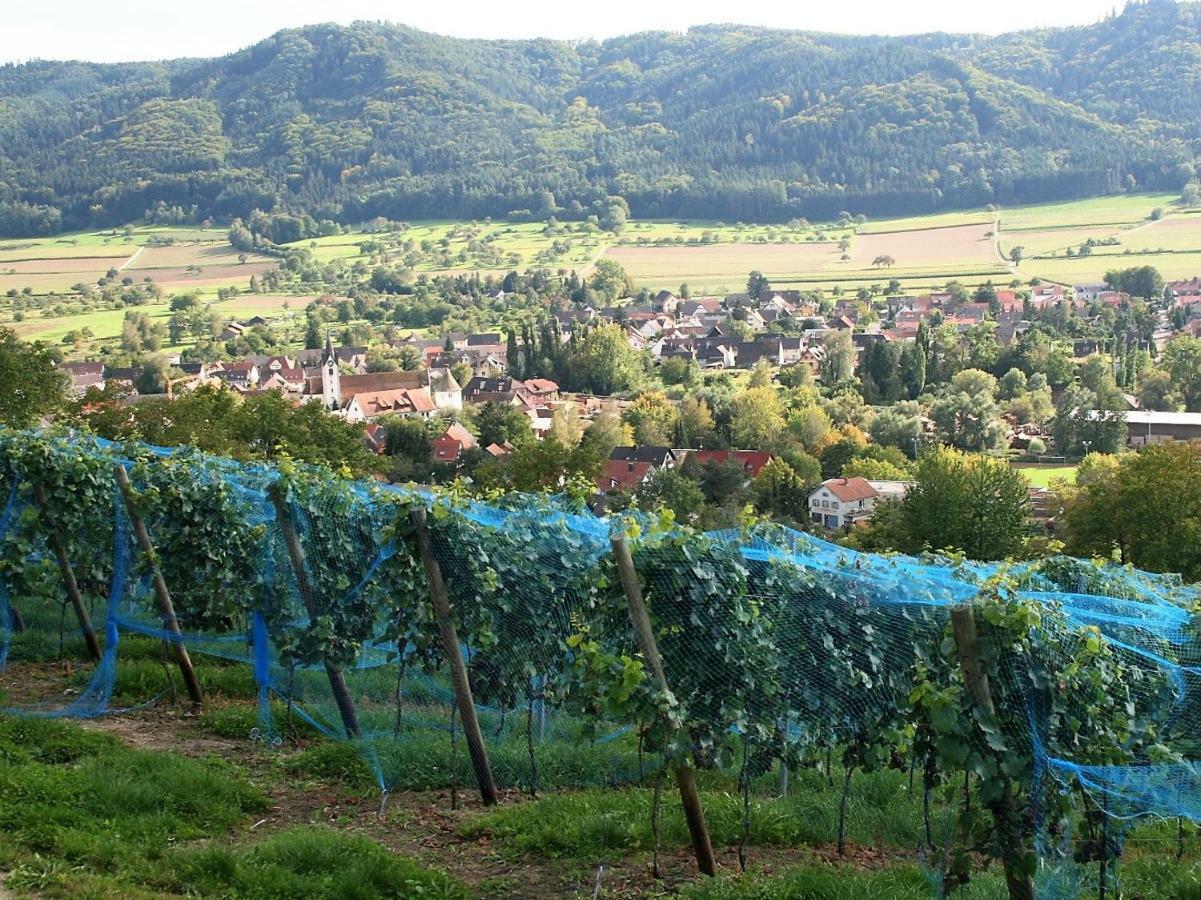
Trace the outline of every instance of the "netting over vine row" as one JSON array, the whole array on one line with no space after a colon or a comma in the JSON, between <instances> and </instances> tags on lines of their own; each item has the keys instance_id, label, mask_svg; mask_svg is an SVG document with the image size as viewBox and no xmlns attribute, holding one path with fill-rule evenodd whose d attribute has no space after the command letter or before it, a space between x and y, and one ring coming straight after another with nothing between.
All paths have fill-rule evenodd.
<instances>
[{"instance_id":1,"label":"netting over vine row","mask_svg":"<svg viewBox=\"0 0 1201 900\"><path fill-rule=\"evenodd\" d=\"M10 432L0 435L0 663L15 669L49 658L78 660L73 692L39 691L37 678L6 701L10 711L59 716L95 716L155 697L124 679L117 658L162 640L168 674L177 651L244 664L260 697L257 733L267 740L299 723L359 747L383 790L473 782L411 513L426 508L430 549L443 575L493 772L502 787L618 785L644 779L665 755L752 775L836 754L848 770L914 766L927 787L970 774L985 808L1011 811L994 817L992 839L1034 846L1046 873L1080 862L1079 823L1097 814L1116 822L1146 815L1201 820L1201 718L1198 589L1175 578L1062 557L994 566L940 554L921 558L858 553L770 523L704 535L643 516L601 519L552 497L511 495L492 503L344 479L305 466L246 464L187 451L115 445L82 435ZM627 532L671 691L666 696L646 677L609 541ZM963 679L949 611L971 603L991 708L983 708ZM92 662L79 625L85 612L97 636L98 657ZM128 474L134 519L115 478L118 465ZM68 567L83 613L71 603ZM139 520L154 550L140 544ZM164 588L176 617L165 614Z\"/></svg>"}]
</instances>

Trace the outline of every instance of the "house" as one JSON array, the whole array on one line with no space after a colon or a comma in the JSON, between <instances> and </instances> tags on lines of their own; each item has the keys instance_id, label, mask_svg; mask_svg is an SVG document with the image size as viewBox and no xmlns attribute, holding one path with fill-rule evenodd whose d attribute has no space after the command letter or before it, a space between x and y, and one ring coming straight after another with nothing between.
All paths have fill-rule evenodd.
<instances>
[{"instance_id":1,"label":"house","mask_svg":"<svg viewBox=\"0 0 1201 900\"><path fill-rule=\"evenodd\" d=\"M462 410L462 389L449 369L429 369L429 390L436 408L440 410L458 412Z\"/></svg>"},{"instance_id":2,"label":"house","mask_svg":"<svg viewBox=\"0 0 1201 900\"><path fill-rule=\"evenodd\" d=\"M105 383L104 372L104 364L99 362L81 362L77 363L66 363L60 364L59 369L65 372L71 380L69 390L72 395L81 396L91 387L103 388Z\"/></svg>"},{"instance_id":3,"label":"house","mask_svg":"<svg viewBox=\"0 0 1201 900\"><path fill-rule=\"evenodd\" d=\"M730 460L734 460L742 466L748 479L754 479L773 458L772 454L766 451L744 450L688 450L688 459L695 462L702 467L709 465L720 465Z\"/></svg>"},{"instance_id":4,"label":"house","mask_svg":"<svg viewBox=\"0 0 1201 900\"><path fill-rule=\"evenodd\" d=\"M348 422L355 423L374 419L389 415L416 416L429 419L437 409L427 388L417 388L358 393L340 410Z\"/></svg>"},{"instance_id":5,"label":"house","mask_svg":"<svg viewBox=\"0 0 1201 900\"><path fill-rule=\"evenodd\" d=\"M364 440L369 450L376 455L381 455L385 453L387 445L386 433L384 427L376 423L372 422L365 425L364 430Z\"/></svg>"},{"instance_id":6,"label":"house","mask_svg":"<svg viewBox=\"0 0 1201 900\"><path fill-rule=\"evenodd\" d=\"M433 460L437 463L456 463L464 451L478 447L478 443L473 435L460 423L454 421L433 443Z\"/></svg>"},{"instance_id":7,"label":"house","mask_svg":"<svg viewBox=\"0 0 1201 900\"><path fill-rule=\"evenodd\" d=\"M811 520L827 529L835 530L852 526L855 522L870 518L877 498L877 492L867 480L861 477L828 479L810 494L809 501Z\"/></svg>"},{"instance_id":8,"label":"house","mask_svg":"<svg viewBox=\"0 0 1201 900\"><path fill-rule=\"evenodd\" d=\"M655 468L673 468L681 459L675 450L665 447L620 446L612 451L610 460L628 462L644 462Z\"/></svg>"},{"instance_id":9,"label":"house","mask_svg":"<svg viewBox=\"0 0 1201 900\"><path fill-rule=\"evenodd\" d=\"M633 491L641 484L655 467L651 462L632 460L611 459L606 462L602 471L597 480L597 485L600 492L605 493L616 490Z\"/></svg>"}]
</instances>

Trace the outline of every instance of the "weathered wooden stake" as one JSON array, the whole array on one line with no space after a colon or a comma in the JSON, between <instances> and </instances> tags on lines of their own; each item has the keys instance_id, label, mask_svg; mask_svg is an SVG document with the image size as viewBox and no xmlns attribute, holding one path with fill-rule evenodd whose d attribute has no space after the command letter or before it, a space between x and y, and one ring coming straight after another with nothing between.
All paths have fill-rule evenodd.
<instances>
[{"instance_id":1,"label":"weathered wooden stake","mask_svg":"<svg viewBox=\"0 0 1201 900\"><path fill-rule=\"evenodd\" d=\"M305 563L305 554L295 530L287 503L279 482L275 482L267 490L276 510L277 520L287 549L301 599L311 620L315 620L320 613L315 593L309 580ZM348 737L358 739L361 735L356 711L341 669L326 659L324 665L333 696Z\"/></svg>"},{"instance_id":2,"label":"weathered wooden stake","mask_svg":"<svg viewBox=\"0 0 1201 900\"><path fill-rule=\"evenodd\" d=\"M659 651L627 541L624 535L617 535L611 538L612 549L629 608L630 617L649 668L660 689L665 691L669 690ZM709 876L716 876L716 861L692 768L685 763L678 763L674 772L699 868L702 873Z\"/></svg>"},{"instance_id":3,"label":"weathered wooden stake","mask_svg":"<svg viewBox=\"0 0 1201 900\"><path fill-rule=\"evenodd\" d=\"M194 706L202 706L205 699L183 639L170 595L155 557L155 551L145 524L137 510L130 481L123 465L119 464L115 468L116 479L123 497L138 545L150 564L155 597L165 628L173 637L172 643L176 659L189 696Z\"/></svg>"},{"instance_id":4,"label":"weathered wooden stake","mask_svg":"<svg viewBox=\"0 0 1201 900\"><path fill-rule=\"evenodd\" d=\"M27 630L27 626L19 609L12 603L10 598L7 602L10 615L10 626L13 634L20 634Z\"/></svg>"},{"instance_id":5,"label":"weathered wooden stake","mask_svg":"<svg viewBox=\"0 0 1201 900\"><path fill-rule=\"evenodd\" d=\"M970 604L959 604L951 609L953 635L966 688L974 704L991 716L996 714L987 675L977 651L977 632L973 609ZM1007 855L1003 862L1010 900L1034 900L1035 894L1032 876L1016 870L1008 854L1020 850L1019 835L1013 834L1012 823L1014 818L1010 793L1007 787L1001 798L990 806Z\"/></svg>"},{"instance_id":6,"label":"weathered wooden stake","mask_svg":"<svg viewBox=\"0 0 1201 900\"><path fill-rule=\"evenodd\" d=\"M101 649L87 610L77 584L66 548L59 534L52 532L47 535L48 542L55 554L65 590L78 619L80 629L92 660L98 662L101 658ZM42 484L34 483L34 500L44 520L46 515L47 499ZM24 620L17 630L24 630ZM15 607L11 607L18 617Z\"/></svg>"},{"instance_id":7,"label":"weathered wooden stake","mask_svg":"<svg viewBox=\"0 0 1201 900\"><path fill-rule=\"evenodd\" d=\"M426 524L426 510L417 507L411 513L417 546L424 566L431 598L444 650L450 668L453 687L470 756L484 805L496 805L498 796L481 730L453 617L451 604L442 577L440 566L431 549Z\"/></svg>"}]
</instances>

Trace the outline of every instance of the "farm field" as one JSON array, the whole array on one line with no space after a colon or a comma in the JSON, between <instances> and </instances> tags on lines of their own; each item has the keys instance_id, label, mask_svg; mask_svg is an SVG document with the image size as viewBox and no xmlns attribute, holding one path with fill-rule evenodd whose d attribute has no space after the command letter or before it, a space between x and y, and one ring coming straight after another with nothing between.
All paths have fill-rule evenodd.
<instances>
[{"instance_id":1,"label":"farm field","mask_svg":"<svg viewBox=\"0 0 1201 900\"><path fill-rule=\"evenodd\" d=\"M125 314L129 309L146 315L165 324L171 315L168 301L163 301L130 308L98 310L78 314L45 318L32 316L21 322L8 324L21 337L57 343L72 330L90 329L96 341L120 336ZM313 297L296 295L264 295L244 294L224 301L211 298L213 308L227 318L248 318L258 315L269 317L280 316L287 308L299 314Z\"/></svg>"},{"instance_id":2,"label":"farm field","mask_svg":"<svg viewBox=\"0 0 1201 900\"><path fill-rule=\"evenodd\" d=\"M1001 229L994 241L994 213L982 210L871 221L852 231L828 225L632 220L618 236L586 228L546 234L545 223L419 221L401 232L366 233L360 230L296 243L324 262L339 260L361 265L410 263L414 272L430 275L470 272L494 274L541 265L587 272L601 256L621 262L639 287L676 289L684 282L695 292L715 294L743 290L748 272L758 269L779 287L826 290L880 287L896 279L906 293L934 290L954 278L970 288L989 280L998 285L1038 278L1069 284L1100 282L1110 267L1152 264L1168 279L1201 275L1201 211L1181 211L1171 195L1146 193L999 210ZM190 290L212 299L219 287L247 287L251 278L275 267L276 259L250 254L242 262L219 228L145 226L0 242L0 293L29 288L62 314L44 318L40 309L27 309L25 321L16 323L19 334L56 341L72 330L89 328L98 340L119 335L123 310L88 309L70 294L72 284L94 282L114 267L137 284L149 277L164 290L164 301L143 305L138 311L166 319L169 295ZM231 316L262 313L265 300L242 296L226 308ZM1089 239L1117 239L1117 245L1095 245L1090 256L1065 255ZM997 256L997 244L1004 254L1021 244L1025 257L1016 271ZM360 244L380 243L383 255L363 255ZM894 258L891 266L872 265L881 255ZM849 238L845 261L837 241ZM165 247L148 243L168 238L176 242ZM0 322L11 321L11 311L0 310ZM1156 222L1149 217L1156 208L1166 213ZM296 297L298 309L308 300Z\"/></svg>"},{"instance_id":3,"label":"farm field","mask_svg":"<svg viewBox=\"0 0 1201 900\"><path fill-rule=\"evenodd\" d=\"M122 231L102 231L72 234L54 238L6 241L0 243L0 293L31 288L36 294L67 293L78 283L93 284L112 268L139 282L151 279L166 291L201 290L227 286L247 287L251 275L260 275L278 264L272 257L250 254L243 264L220 229L201 231L194 228L153 227L134 228L128 236ZM170 239L176 242L168 246L148 246L148 241Z\"/></svg>"}]
</instances>

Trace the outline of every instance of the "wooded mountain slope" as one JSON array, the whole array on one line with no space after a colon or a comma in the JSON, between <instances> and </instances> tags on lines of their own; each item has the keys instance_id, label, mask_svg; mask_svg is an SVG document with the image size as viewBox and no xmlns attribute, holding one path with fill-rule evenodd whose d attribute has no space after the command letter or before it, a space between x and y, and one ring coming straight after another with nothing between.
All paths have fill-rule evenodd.
<instances>
[{"instance_id":1,"label":"wooded mountain slope","mask_svg":"<svg viewBox=\"0 0 1201 900\"><path fill-rule=\"evenodd\" d=\"M622 195L637 215L759 220L832 217L842 210L873 215L1076 197L1135 188L1178 188L1189 179L1201 138L1201 5L1150 0L1093 26L1000 36L848 37L730 26L701 27L683 34L643 33L600 42L467 41L374 22L285 30L240 52L216 59L120 64L41 62L0 67L0 235L40 233L132 220L159 201L201 218L245 216L254 208L336 219L502 216L514 209L576 217L601 197Z\"/></svg>"}]
</instances>

